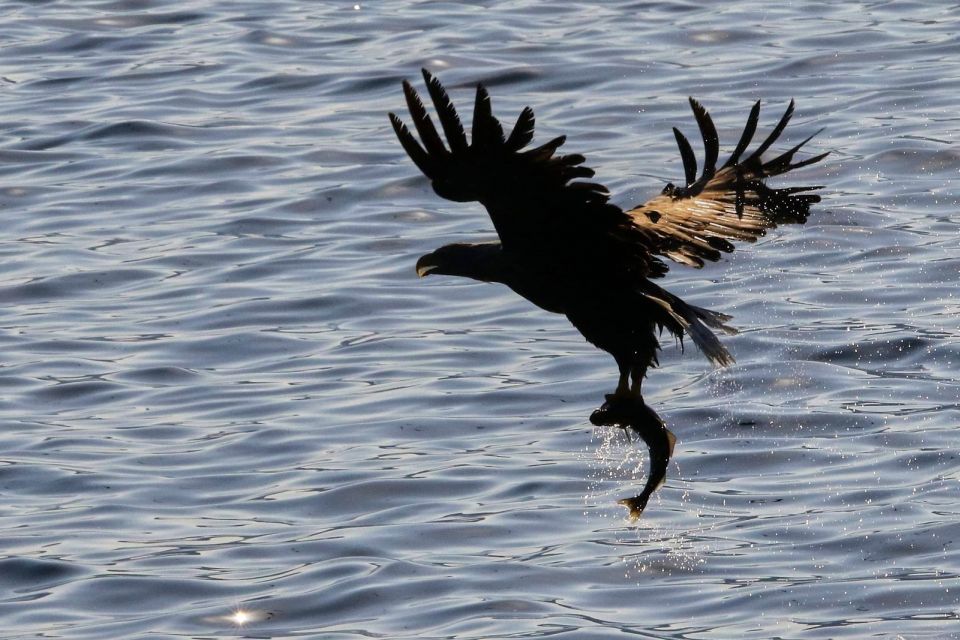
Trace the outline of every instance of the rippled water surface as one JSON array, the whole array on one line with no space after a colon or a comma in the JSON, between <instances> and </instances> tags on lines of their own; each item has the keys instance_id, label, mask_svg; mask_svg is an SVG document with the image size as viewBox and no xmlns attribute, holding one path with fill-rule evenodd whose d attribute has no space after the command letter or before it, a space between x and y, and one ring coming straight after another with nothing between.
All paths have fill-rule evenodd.
<instances>
[{"instance_id":1,"label":"rippled water surface","mask_svg":"<svg viewBox=\"0 0 960 640\"><path fill-rule=\"evenodd\" d=\"M0 208L3 218L0 287L0 492L0 628L5 638L621 638L767 638L960 637L960 286L960 145L960 10L945 3L714 3L186 2L122 0L78 3L9 2L0 7ZM492 228L482 208L439 200L397 145L385 114L403 109L400 79L418 80L421 65L436 71L467 114L475 82L485 81L505 122L528 103L537 110L539 140L567 133L567 150L584 153L621 206L636 204L683 175L670 127L696 132L685 98L696 95L711 109L728 153L754 99L765 99L764 129L793 96L798 112L780 149L824 127L809 151L833 153L797 179L827 187L807 226L781 228L703 272L674 268L663 284L697 304L733 314L742 334L725 339L739 364L722 371L669 341L644 390L679 439L666 482L637 524L615 502L643 485L646 449L586 420L617 378L613 359L589 346L564 318L539 311L501 286L413 274L416 257L446 242L489 236Z\"/></svg>"}]
</instances>

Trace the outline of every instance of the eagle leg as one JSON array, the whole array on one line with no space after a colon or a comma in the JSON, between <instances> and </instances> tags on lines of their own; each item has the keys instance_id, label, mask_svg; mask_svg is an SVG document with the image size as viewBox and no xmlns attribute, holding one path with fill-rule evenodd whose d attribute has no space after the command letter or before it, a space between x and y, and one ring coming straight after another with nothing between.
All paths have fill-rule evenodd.
<instances>
[{"instance_id":1,"label":"eagle leg","mask_svg":"<svg viewBox=\"0 0 960 640\"><path fill-rule=\"evenodd\" d=\"M634 364L630 371L631 384L629 392L630 397L636 399L641 399L642 397L641 385L646 373L647 367Z\"/></svg>"},{"instance_id":2,"label":"eagle leg","mask_svg":"<svg viewBox=\"0 0 960 640\"><path fill-rule=\"evenodd\" d=\"M615 359L619 369L619 378L617 387L613 394L608 394L605 399L610 402L622 399L627 399L632 398L630 382L630 376L632 368L632 363L629 358L615 355Z\"/></svg>"}]
</instances>

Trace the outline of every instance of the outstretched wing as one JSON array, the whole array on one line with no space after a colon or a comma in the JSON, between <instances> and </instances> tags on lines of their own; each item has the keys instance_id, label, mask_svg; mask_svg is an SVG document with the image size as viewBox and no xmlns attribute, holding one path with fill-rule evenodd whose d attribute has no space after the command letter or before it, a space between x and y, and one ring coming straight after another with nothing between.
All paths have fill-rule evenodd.
<instances>
[{"instance_id":1,"label":"outstretched wing","mask_svg":"<svg viewBox=\"0 0 960 640\"><path fill-rule=\"evenodd\" d=\"M699 268L707 261L719 260L723 252L732 252L734 247L730 240L754 241L768 229L783 223L802 223L806 221L810 205L820 201L820 196L809 192L822 187L814 186L770 188L764 180L822 160L829 153L823 153L798 162L793 161L794 156L813 136L765 163L761 156L780 136L794 113L793 100L772 132L747 158L741 159L756 132L761 102L754 104L740 140L728 160L718 169L719 141L712 119L699 102L689 99L702 136L705 155L702 173L697 177L697 162L690 143L678 129L673 129L684 165L686 186L680 188L670 184L655 198L626 212L636 226L652 235L654 240L649 250L679 263Z\"/></svg>"},{"instance_id":2,"label":"outstretched wing","mask_svg":"<svg viewBox=\"0 0 960 640\"><path fill-rule=\"evenodd\" d=\"M582 260L600 253L614 251L626 268L649 272L651 261L659 262L649 254L644 243L628 242L611 234L610 230L621 229L647 240L646 232L632 225L621 209L608 202L609 194L603 185L582 180L593 176L595 171L583 165L585 158L580 154L558 155L556 150L565 142L565 135L555 138L540 146L525 150L533 137L535 117L529 106L522 111L511 133L506 137L500 123L493 115L489 96L482 84L477 87L471 138L469 142L457 112L440 82L424 68L423 75L446 140L446 146L415 89L404 80L403 88L413 124L420 138L419 142L401 120L391 112L389 117L401 145L420 170L430 179L436 194L453 201L479 201L487 209L505 250L518 255L550 258L554 264L573 254Z\"/></svg>"}]
</instances>

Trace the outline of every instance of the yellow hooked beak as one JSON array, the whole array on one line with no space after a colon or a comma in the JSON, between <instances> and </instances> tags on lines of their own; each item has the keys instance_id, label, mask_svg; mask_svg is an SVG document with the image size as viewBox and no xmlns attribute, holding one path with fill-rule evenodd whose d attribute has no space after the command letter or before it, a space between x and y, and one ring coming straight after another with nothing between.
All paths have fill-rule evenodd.
<instances>
[{"instance_id":1,"label":"yellow hooked beak","mask_svg":"<svg viewBox=\"0 0 960 640\"><path fill-rule=\"evenodd\" d=\"M424 277L434 270L439 267L436 263L432 261L432 254L428 254L421 257L416 264L416 270L418 277Z\"/></svg>"}]
</instances>

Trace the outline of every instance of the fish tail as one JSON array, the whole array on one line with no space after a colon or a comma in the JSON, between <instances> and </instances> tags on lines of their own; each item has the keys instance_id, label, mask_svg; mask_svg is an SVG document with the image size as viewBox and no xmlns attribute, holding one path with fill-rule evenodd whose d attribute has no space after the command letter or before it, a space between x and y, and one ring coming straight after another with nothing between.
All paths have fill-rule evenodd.
<instances>
[{"instance_id":1,"label":"fish tail","mask_svg":"<svg viewBox=\"0 0 960 640\"><path fill-rule=\"evenodd\" d=\"M631 522L638 520L646 506L649 499L649 495L642 495L620 500L617 503L626 506L629 510L629 518Z\"/></svg>"}]
</instances>

